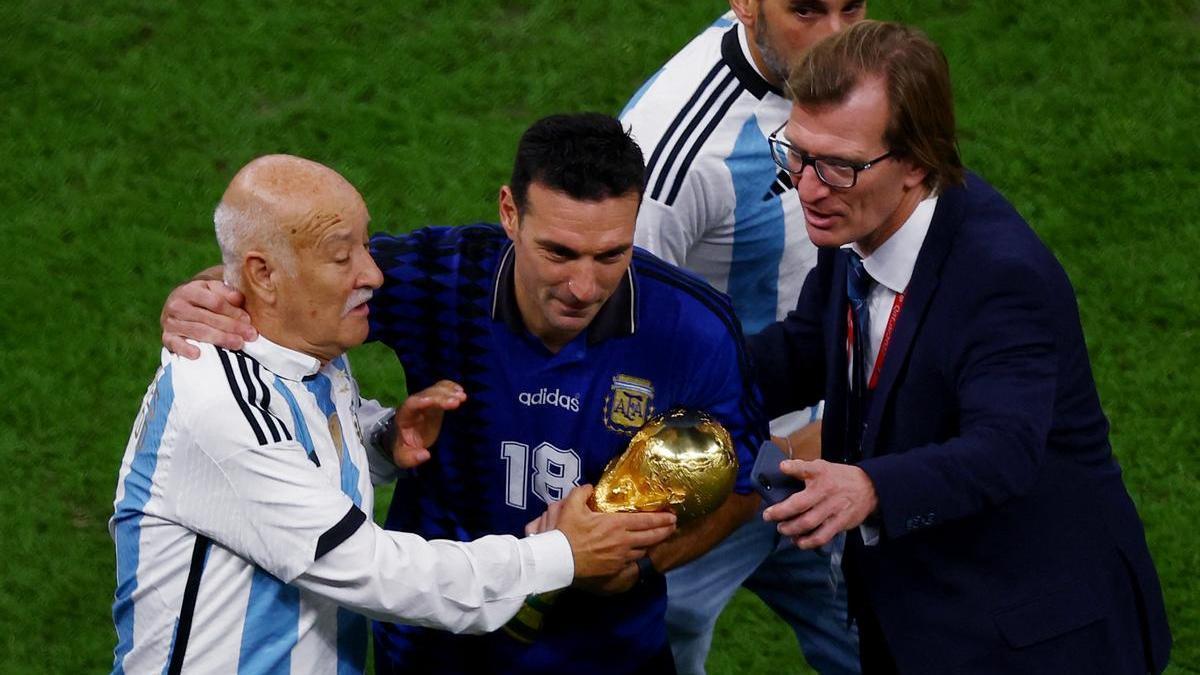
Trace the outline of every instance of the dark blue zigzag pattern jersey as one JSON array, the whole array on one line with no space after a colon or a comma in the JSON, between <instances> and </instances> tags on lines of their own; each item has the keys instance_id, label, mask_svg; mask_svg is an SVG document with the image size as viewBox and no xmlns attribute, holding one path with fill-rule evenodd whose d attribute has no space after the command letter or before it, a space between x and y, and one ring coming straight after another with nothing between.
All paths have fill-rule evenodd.
<instances>
[{"instance_id":1,"label":"dark blue zigzag pattern jersey","mask_svg":"<svg viewBox=\"0 0 1200 675\"><path fill-rule=\"evenodd\" d=\"M445 378L461 383L470 397L461 409L448 415L431 460L398 485L385 526L434 538L469 540L495 532L522 536L524 526L577 484L594 483L609 460L623 452L632 434L650 414L679 405L710 412L730 430L741 462L736 491L747 493L752 454L767 433L759 398L751 383L739 325L726 298L693 276L637 249L629 272L588 329L554 355L523 327L513 292L511 244L499 226L482 224L459 227L429 227L401 237L377 235L370 244L386 282L371 304L371 338L391 346L404 366L410 391L417 391ZM665 650L665 583L659 578L618 596L599 597L568 590L556 600L535 643L523 646L501 631L486 636L461 636L408 626L378 625L380 672L444 672L589 673L631 672Z\"/></svg>"}]
</instances>

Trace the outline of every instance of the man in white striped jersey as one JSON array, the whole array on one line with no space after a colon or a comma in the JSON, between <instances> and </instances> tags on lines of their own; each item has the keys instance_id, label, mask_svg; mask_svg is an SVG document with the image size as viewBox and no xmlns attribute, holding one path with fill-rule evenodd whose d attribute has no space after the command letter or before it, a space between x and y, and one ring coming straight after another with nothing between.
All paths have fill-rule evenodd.
<instances>
[{"instance_id":1,"label":"man in white striped jersey","mask_svg":"<svg viewBox=\"0 0 1200 675\"><path fill-rule=\"evenodd\" d=\"M780 88L792 61L813 43L866 16L866 0L730 0L731 10L689 43L641 87L620 116L648 155L645 194L636 227L634 242L670 262L695 272L730 297L745 334L751 335L784 316L794 307L802 284L816 262L816 247L808 240L802 210L789 177L772 160L766 137L787 120L791 107ZM791 625L810 664L823 673L858 672L854 631L847 630L845 589L836 566L838 549L814 552L799 551L778 536L773 526L754 518L701 558L668 574L668 629L679 673L702 673L717 615L740 584L745 584ZM818 410L796 412L772 422L772 431L801 458L816 459L819 453Z\"/></svg>"},{"instance_id":2,"label":"man in white striped jersey","mask_svg":"<svg viewBox=\"0 0 1200 675\"><path fill-rule=\"evenodd\" d=\"M566 499L570 517L553 532L528 537L488 536L469 543L425 540L410 534L382 530L372 522L373 484L425 459L445 411L457 407L465 396L457 385L445 381L409 398L396 414L360 397L344 352L366 339L368 300L383 279L366 248L368 213L358 192L332 169L301 158L278 155L253 160L235 176L214 216L226 282L240 290L259 337L237 352L202 344L197 361L163 353L162 365L146 396L123 459L110 528L117 550L117 587L113 613L118 636L113 673L362 673L366 656L367 616L464 632L488 632L508 621L528 595L565 587L574 579L613 575L673 532L673 516L666 514L595 514L585 505L591 488L577 488ZM398 432L394 443L378 441L390 427Z\"/></svg>"}]
</instances>

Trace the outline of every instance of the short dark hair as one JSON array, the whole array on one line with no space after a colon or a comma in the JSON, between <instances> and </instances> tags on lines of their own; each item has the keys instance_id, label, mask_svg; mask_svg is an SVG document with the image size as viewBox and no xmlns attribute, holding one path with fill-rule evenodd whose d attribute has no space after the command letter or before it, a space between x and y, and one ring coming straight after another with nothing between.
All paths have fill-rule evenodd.
<instances>
[{"instance_id":1,"label":"short dark hair","mask_svg":"<svg viewBox=\"0 0 1200 675\"><path fill-rule=\"evenodd\" d=\"M536 182L578 200L595 201L627 195L633 190L642 195L645 168L641 149L614 117L598 113L552 115L538 120L525 131L519 142L509 186L519 213L524 214L529 184Z\"/></svg>"},{"instance_id":2,"label":"short dark hair","mask_svg":"<svg viewBox=\"0 0 1200 675\"><path fill-rule=\"evenodd\" d=\"M882 76L886 82L890 112L884 140L891 152L927 170L926 187L936 190L964 183L964 169L957 147L954 110L948 63L942 50L918 29L897 23L865 20L819 42L807 51L790 73L786 88L794 103L803 107L819 108L841 104L865 77Z\"/></svg>"}]
</instances>

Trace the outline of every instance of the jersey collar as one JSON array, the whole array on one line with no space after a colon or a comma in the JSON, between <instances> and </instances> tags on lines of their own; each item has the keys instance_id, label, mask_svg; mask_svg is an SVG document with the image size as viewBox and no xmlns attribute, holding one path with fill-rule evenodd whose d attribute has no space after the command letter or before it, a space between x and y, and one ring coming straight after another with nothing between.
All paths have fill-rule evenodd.
<instances>
[{"instance_id":1,"label":"jersey collar","mask_svg":"<svg viewBox=\"0 0 1200 675\"><path fill-rule=\"evenodd\" d=\"M299 381L318 372L321 367L321 361L311 356L295 351L272 342L260 334L256 339L245 343L242 351L275 374L286 379Z\"/></svg>"},{"instance_id":2,"label":"jersey collar","mask_svg":"<svg viewBox=\"0 0 1200 675\"><path fill-rule=\"evenodd\" d=\"M749 55L748 40L744 26L739 22L725 33L722 39L721 48L722 59L727 63L731 70L745 88L758 99L762 99L767 93L773 93L778 96L783 96L782 91L769 83L760 73Z\"/></svg>"},{"instance_id":3,"label":"jersey collar","mask_svg":"<svg viewBox=\"0 0 1200 675\"><path fill-rule=\"evenodd\" d=\"M618 287L601 308L588 327L588 344L593 345L605 340L634 334L637 322L637 292L632 263ZM514 263L515 257L513 246L510 241L502 255L493 286L491 316L493 320L503 321L510 330L519 334L527 331L517 303L515 288Z\"/></svg>"}]
</instances>

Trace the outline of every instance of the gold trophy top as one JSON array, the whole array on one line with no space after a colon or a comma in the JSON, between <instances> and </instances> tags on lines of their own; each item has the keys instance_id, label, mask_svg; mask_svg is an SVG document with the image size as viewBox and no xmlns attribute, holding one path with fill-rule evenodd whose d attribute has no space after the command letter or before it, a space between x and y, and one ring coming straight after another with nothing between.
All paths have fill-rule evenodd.
<instances>
[{"instance_id":1,"label":"gold trophy top","mask_svg":"<svg viewBox=\"0 0 1200 675\"><path fill-rule=\"evenodd\" d=\"M653 417L634 435L624 453L610 461L596 485L593 500L593 507L600 512L673 511L681 523L706 515L720 506L731 492L737 474L738 464L730 435L722 425L706 413L677 408Z\"/></svg>"}]
</instances>

